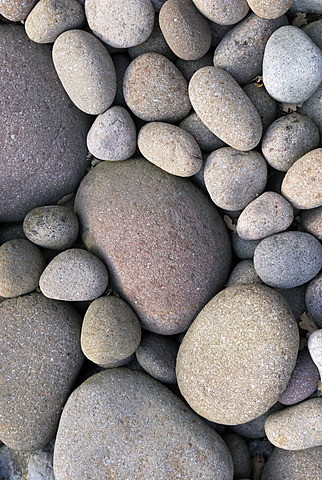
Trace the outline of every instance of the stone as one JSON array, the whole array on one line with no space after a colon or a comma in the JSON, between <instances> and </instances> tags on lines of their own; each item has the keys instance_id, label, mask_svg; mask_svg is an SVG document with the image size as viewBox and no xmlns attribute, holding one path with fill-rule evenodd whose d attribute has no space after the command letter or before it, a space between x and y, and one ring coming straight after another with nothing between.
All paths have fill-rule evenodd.
<instances>
[{"instance_id":1,"label":"stone","mask_svg":"<svg viewBox=\"0 0 322 480\"><path fill-rule=\"evenodd\" d=\"M298 327L288 304L280 294L266 286L256 285L235 285L227 288L215 296L201 311L186 333L178 352L176 369L178 386L187 403L200 415L211 421L226 425L235 425L252 420L264 413L276 403L281 393L285 390L296 362L299 339Z\"/></svg>"},{"instance_id":2,"label":"stone","mask_svg":"<svg viewBox=\"0 0 322 480\"><path fill-rule=\"evenodd\" d=\"M94 115L102 113L108 109L114 101L116 90L116 75L114 65L110 55L108 51L102 43L93 35L83 30L75 29L62 33L56 40L53 47L53 62L60 80L67 93L73 102L78 108L86 113Z\"/></svg>"},{"instance_id":3,"label":"stone","mask_svg":"<svg viewBox=\"0 0 322 480\"><path fill-rule=\"evenodd\" d=\"M0 0L0 14L10 21L15 22L23 21L27 16L33 7L37 2L37 0Z\"/></svg>"},{"instance_id":4,"label":"stone","mask_svg":"<svg viewBox=\"0 0 322 480\"><path fill-rule=\"evenodd\" d=\"M132 47L128 48L128 53L131 59L133 59L142 54L150 52L162 54L174 63L177 57L170 48L165 39L160 27L159 22L159 17L156 15L155 17L153 30L150 36L144 42Z\"/></svg>"},{"instance_id":5,"label":"stone","mask_svg":"<svg viewBox=\"0 0 322 480\"><path fill-rule=\"evenodd\" d=\"M321 241L322 241L322 206L312 209L304 210L300 212L300 224L303 229L307 232L313 235Z\"/></svg>"},{"instance_id":6,"label":"stone","mask_svg":"<svg viewBox=\"0 0 322 480\"><path fill-rule=\"evenodd\" d=\"M69 398L63 411L56 439L54 457L54 472L56 480L79 480L87 470L94 472L96 480L104 480L111 474L115 478L139 478L143 480L154 478L184 478L188 473L191 478L202 478L206 480L231 480L233 476L232 462L228 449L219 435L192 412L178 397L157 381L144 373L119 368L104 371L91 377L78 387Z\"/></svg>"},{"instance_id":7,"label":"stone","mask_svg":"<svg viewBox=\"0 0 322 480\"><path fill-rule=\"evenodd\" d=\"M46 45L37 45L28 39L22 26L1 24L0 33L0 99L2 106L6 101L6 108L2 108L2 114L0 120L0 128L2 140L0 144L0 189L1 193L0 204L0 222L22 220L28 211L38 206L55 203L64 196L73 192L86 172L87 163L86 135L88 127L88 118L71 104L57 76L52 63L50 47Z\"/></svg>"},{"instance_id":8,"label":"stone","mask_svg":"<svg viewBox=\"0 0 322 480\"><path fill-rule=\"evenodd\" d=\"M125 160L131 157L136 152L136 128L133 119L127 110L123 106L114 105L96 118L93 123L87 135L87 145L90 152L93 156L100 160L117 161Z\"/></svg>"},{"instance_id":9,"label":"stone","mask_svg":"<svg viewBox=\"0 0 322 480\"><path fill-rule=\"evenodd\" d=\"M313 41L322 51L322 21L321 19L310 23L303 26L302 29ZM322 11L322 2L321 4L321 13Z\"/></svg>"},{"instance_id":10,"label":"stone","mask_svg":"<svg viewBox=\"0 0 322 480\"><path fill-rule=\"evenodd\" d=\"M44 448L29 452L23 452L14 450L4 445L0 445L0 477L4 480L44 480L54 480L53 467L53 444L52 442L47 445Z\"/></svg>"},{"instance_id":11,"label":"stone","mask_svg":"<svg viewBox=\"0 0 322 480\"><path fill-rule=\"evenodd\" d=\"M196 72L191 79L189 85L189 97L192 105L195 111L206 126L223 141L235 149L245 151L252 150L259 143L262 133L262 124L258 113L252 102L231 75L225 71L217 67L203 67Z\"/></svg>"},{"instance_id":12,"label":"stone","mask_svg":"<svg viewBox=\"0 0 322 480\"><path fill-rule=\"evenodd\" d=\"M216 209L200 189L184 179L168 174L144 159L138 157L122 162L111 162L98 164L84 179L76 195L75 210L80 219L83 240L87 248L104 261L108 267L112 285L117 293L129 303L139 316L141 324L145 329L167 335L185 331L201 308L224 284L230 268L230 243L227 231Z\"/></svg>"},{"instance_id":13,"label":"stone","mask_svg":"<svg viewBox=\"0 0 322 480\"><path fill-rule=\"evenodd\" d=\"M252 468L250 454L247 443L244 438L237 434L233 432L229 432L225 434L224 433L223 438L232 456L234 467L234 478L239 479L245 478L251 476Z\"/></svg>"},{"instance_id":14,"label":"stone","mask_svg":"<svg viewBox=\"0 0 322 480\"><path fill-rule=\"evenodd\" d=\"M40 277L46 265L45 260L40 250L34 245L26 239L13 239L2 244L0 248L0 296L8 298L26 294L34 290L38 287Z\"/></svg>"},{"instance_id":15,"label":"stone","mask_svg":"<svg viewBox=\"0 0 322 480\"><path fill-rule=\"evenodd\" d=\"M268 440L275 446L288 450L300 450L320 446L322 445L322 398L312 398L291 407L286 408L269 416L266 420L265 425L265 430Z\"/></svg>"},{"instance_id":16,"label":"stone","mask_svg":"<svg viewBox=\"0 0 322 480\"><path fill-rule=\"evenodd\" d=\"M299 322L301 315L306 311L305 304L305 300L306 284L291 288L275 288L275 290L282 294L288 303L291 309L296 320Z\"/></svg>"},{"instance_id":17,"label":"stone","mask_svg":"<svg viewBox=\"0 0 322 480\"><path fill-rule=\"evenodd\" d=\"M69 301L78 301L93 300L103 294L107 287L108 283L108 274L105 266L101 260L91 253L84 249L72 248L64 251L55 256L47 266L41 275L39 283L40 289L46 297L58 300Z\"/></svg>"},{"instance_id":18,"label":"stone","mask_svg":"<svg viewBox=\"0 0 322 480\"><path fill-rule=\"evenodd\" d=\"M295 162L287 172L282 183L281 191L284 197L295 207L299 209L310 209L322 206L322 147L309 152Z\"/></svg>"},{"instance_id":19,"label":"stone","mask_svg":"<svg viewBox=\"0 0 322 480\"><path fill-rule=\"evenodd\" d=\"M164 56L156 53L145 53L135 58L130 64L125 73L123 85L124 97L127 105L136 116L146 121L164 121L175 122L182 119L189 113L191 106L188 95L188 88L187 83L184 77L170 60Z\"/></svg>"},{"instance_id":20,"label":"stone","mask_svg":"<svg viewBox=\"0 0 322 480\"><path fill-rule=\"evenodd\" d=\"M319 371L320 379L322 379L322 328L311 333L308 340L308 348L310 355L312 359Z\"/></svg>"},{"instance_id":21,"label":"stone","mask_svg":"<svg viewBox=\"0 0 322 480\"><path fill-rule=\"evenodd\" d=\"M315 323L322 329L322 273L311 280L307 287L305 295L305 302L307 311Z\"/></svg>"},{"instance_id":22,"label":"stone","mask_svg":"<svg viewBox=\"0 0 322 480\"><path fill-rule=\"evenodd\" d=\"M205 66L212 66L213 64L213 54L209 50L204 56L196 60L184 60L179 58L175 63L176 66L181 72L187 80L189 82L195 72L201 68Z\"/></svg>"},{"instance_id":23,"label":"stone","mask_svg":"<svg viewBox=\"0 0 322 480\"><path fill-rule=\"evenodd\" d=\"M282 478L296 480L310 480L319 478L322 466L322 447L318 447L302 450L291 451L289 450L284 450L276 447L265 465L262 475L261 480L282 480Z\"/></svg>"},{"instance_id":24,"label":"stone","mask_svg":"<svg viewBox=\"0 0 322 480\"><path fill-rule=\"evenodd\" d=\"M245 17L249 10L249 7L246 0L230 0L224 4L219 0L192 0L200 12L207 18L213 22L222 25L231 25L237 23Z\"/></svg>"},{"instance_id":25,"label":"stone","mask_svg":"<svg viewBox=\"0 0 322 480\"><path fill-rule=\"evenodd\" d=\"M292 4L294 0L247 0L248 4L254 13L259 17L266 19L274 19L280 17L288 11Z\"/></svg>"},{"instance_id":26,"label":"stone","mask_svg":"<svg viewBox=\"0 0 322 480\"><path fill-rule=\"evenodd\" d=\"M59 35L65 31L82 27L85 22L85 18L84 9L78 0L39 0L28 16L25 22L25 29L28 37L35 42L40 43L53 43Z\"/></svg>"},{"instance_id":27,"label":"stone","mask_svg":"<svg viewBox=\"0 0 322 480\"><path fill-rule=\"evenodd\" d=\"M305 12L312 12L320 14L322 11L322 1L320 0L294 0L292 6L290 10L290 13Z\"/></svg>"},{"instance_id":28,"label":"stone","mask_svg":"<svg viewBox=\"0 0 322 480\"><path fill-rule=\"evenodd\" d=\"M254 255L255 250L260 241L261 240L245 240L239 237L236 233L232 232L231 231L231 235L232 247L234 252L237 256L238 258L243 259L252 259Z\"/></svg>"},{"instance_id":29,"label":"stone","mask_svg":"<svg viewBox=\"0 0 322 480\"><path fill-rule=\"evenodd\" d=\"M280 118L274 121L268 128L263 136L261 147L262 147L262 152L266 160L274 169L285 172L300 158L312 150L316 149L319 145L320 136L319 131L315 124L306 116L295 112L291 114Z\"/></svg>"},{"instance_id":30,"label":"stone","mask_svg":"<svg viewBox=\"0 0 322 480\"><path fill-rule=\"evenodd\" d=\"M15 450L29 451L42 448L54 437L63 405L67 399L82 365L83 357L80 347L80 339L81 317L72 306L51 300L38 293L34 293L25 296L7 300L0 304L0 319L2 336L0 353L2 386L0 396L0 415L1 419L0 438L9 447Z\"/></svg>"},{"instance_id":31,"label":"stone","mask_svg":"<svg viewBox=\"0 0 322 480\"><path fill-rule=\"evenodd\" d=\"M284 16L272 21L262 18L252 13L232 28L223 38L215 50L213 58L213 63L215 67L221 68L228 72L240 84L246 84L261 74L265 46L272 33L282 26L288 24L288 19Z\"/></svg>"},{"instance_id":32,"label":"stone","mask_svg":"<svg viewBox=\"0 0 322 480\"><path fill-rule=\"evenodd\" d=\"M322 145L322 84L313 94L309 99L305 101L301 107L298 110L299 113L307 115L316 125L319 129L320 137L320 148Z\"/></svg>"},{"instance_id":33,"label":"stone","mask_svg":"<svg viewBox=\"0 0 322 480\"><path fill-rule=\"evenodd\" d=\"M192 135L178 126L163 122L150 122L142 127L138 135L137 144L140 151L143 156L152 163L170 174L186 177L192 176L198 172L202 165L202 155L198 144Z\"/></svg>"},{"instance_id":34,"label":"stone","mask_svg":"<svg viewBox=\"0 0 322 480\"><path fill-rule=\"evenodd\" d=\"M108 45L117 48L126 48L141 44L149 37L153 30L154 18L154 11L153 6L150 0L119 0L115 4L115 0L86 0L85 5L85 13L88 24L94 35Z\"/></svg>"},{"instance_id":35,"label":"stone","mask_svg":"<svg viewBox=\"0 0 322 480\"><path fill-rule=\"evenodd\" d=\"M319 86L321 82L322 70L322 52L304 31L297 27L291 25L281 27L271 35L266 45L263 61L263 82L269 94L276 100L280 102L291 103L295 104L304 102L312 96Z\"/></svg>"},{"instance_id":36,"label":"stone","mask_svg":"<svg viewBox=\"0 0 322 480\"><path fill-rule=\"evenodd\" d=\"M253 261L249 259L247 259L239 262L233 269L227 282L227 287L234 285L241 284L247 284L262 283L254 268Z\"/></svg>"},{"instance_id":37,"label":"stone","mask_svg":"<svg viewBox=\"0 0 322 480\"><path fill-rule=\"evenodd\" d=\"M168 0L162 7L159 14L160 27L166 41L175 55L184 60L196 60L204 56L210 48L212 36L210 26L208 21L197 9L192 0Z\"/></svg>"},{"instance_id":38,"label":"stone","mask_svg":"<svg viewBox=\"0 0 322 480\"><path fill-rule=\"evenodd\" d=\"M230 147L224 147L216 150L208 156L205 164L204 177L207 190L213 202L219 207L228 210L239 210L245 207L264 191L267 179L267 165L262 155L258 151L242 152Z\"/></svg>"},{"instance_id":39,"label":"stone","mask_svg":"<svg viewBox=\"0 0 322 480\"><path fill-rule=\"evenodd\" d=\"M251 82L244 86L243 89L252 102L256 108L259 114L262 123L263 129L264 133L272 122L276 119L277 111L277 106L276 102L268 93L264 86L258 86L255 82Z\"/></svg>"},{"instance_id":40,"label":"stone","mask_svg":"<svg viewBox=\"0 0 322 480\"><path fill-rule=\"evenodd\" d=\"M129 305L122 299L111 295L96 298L90 305L85 314L81 334L81 344L82 350L85 356L94 363L104 368L108 368L121 365L137 350L141 340L141 329L139 321L136 315Z\"/></svg>"},{"instance_id":41,"label":"stone","mask_svg":"<svg viewBox=\"0 0 322 480\"><path fill-rule=\"evenodd\" d=\"M265 429L264 427L266 419L273 413L282 409L283 405L278 402L275 404L263 414L248 422L231 426L232 431L240 435L249 439L260 439L265 437Z\"/></svg>"},{"instance_id":42,"label":"stone","mask_svg":"<svg viewBox=\"0 0 322 480\"><path fill-rule=\"evenodd\" d=\"M146 332L143 337L141 342L135 353L139 365L150 375L161 382L175 384L176 382L176 374L175 372L176 358L179 346L172 338L149 332Z\"/></svg>"},{"instance_id":43,"label":"stone","mask_svg":"<svg viewBox=\"0 0 322 480\"><path fill-rule=\"evenodd\" d=\"M266 191L247 205L239 216L236 229L238 236L246 240L254 240L261 239L285 230L292 224L294 216L293 208L291 204L280 195L278 193Z\"/></svg>"},{"instance_id":44,"label":"stone","mask_svg":"<svg viewBox=\"0 0 322 480\"><path fill-rule=\"evenodd\" d=\"M23 226L23 230L27 238L36 245L46 248L57 250L69 249L76 241L78 237L79 227L79 221L73 210L61 205L50 205L35 208L29 212L24 219Z\"/></svg>"},{"instance_id":45,"label":"stone","mask_svg":"<svg viewBox=\"0 0 322 480\"><path fill-rule=\"evenodd\" d=\"M26 237L23 230L23 226L22 223L9 223L2 225L0 228L0 245L10 240L21 238L22 239L26 239Z\"/></svg>"},{"instance_id":46,"label":"stone","mask_svg":"<svg viewBox=\"0 0 322 480\"><path fill-rule=\"evenodd\" d=\"M185 130L193 136L196 140L201 149L206 152L211 152L221 147L225 146L225 144L205 126L196 113L193 113L189 115L179 123L179 127Z\"/></svg>"},{"instance_id":47,"label":"stone","mask_svg":"<svg viewBox=\"0 0 322 480\"><path fill-rule=\"evenodd\" d=\"M263 282L272 287L281 288L291 288L302 285L316 276L319 272L322 266L322 245L315 237L307 233L296 231L283 232L264 238L257 246L254 253L254 266L257 273Z\"/></svg>"}]
</instances>

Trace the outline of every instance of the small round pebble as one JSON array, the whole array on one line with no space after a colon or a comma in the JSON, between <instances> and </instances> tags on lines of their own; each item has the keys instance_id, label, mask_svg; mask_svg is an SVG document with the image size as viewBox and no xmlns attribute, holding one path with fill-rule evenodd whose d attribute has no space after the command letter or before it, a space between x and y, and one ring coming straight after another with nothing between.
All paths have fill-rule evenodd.
<instances>
[{"instance_id":1,"label":"small round pebble","mask_svg":"<svg viewBox=\"0 0 322 480\"><path fill-rule=\"evenodd\" d=\"M140 343L141 337L141 329L139 321L136 315L129 305L123 299L110 295L98 298L93 301L88 308L85 314L81 332L81 345L84 355L90 360L100 366L106 368L122 365L136 350Z\"/></svg>"},{"instance_id":2,"label":"small round pebble","mask_svg":"<svg viewBox=\"0 0 322 480\"><path fill-rule=\"evenodd\" d=\"M240 284L247 284L262 283L254 268L253 261L249 259L247 259L239 262L233 269L227 282L227 286L235 285Z\"/></svg>"},{"instance_id":3,"label":"small round pebble","mask_svg":"<svg viewBox=\"0 0 322 480\"><path fill-rule=\"evenodd\" d=\"M201 149L206 152L211 152L225 145L217 136L212 133L200 119L196 113L192 113L184 119L179 123L179 127L185 130L189 133L195 138Z\"/></svg>"},{"instance_id":4,"label":"small round pebble","mask_svg":"<svg viewBox=\"0 0 322 480\"><path fill-rule=\"evenodd\" d=\"M109 53L105 47L95 36L88 32L83 30L74 29L63 33L57 38L54 44L52 54L55 68L61 82L67 93L75 105L81 110L89 114L96 115L105 111L112 103L115 97L116 89L116 76L114 64Z\"/></svg>"},{"instance_id":5,"label":"small round pebble","mask_svg":"<svg viewBox=\"0 0 322 480\"><path fill-rule=\"evenodd\" d=\"M141 128L137 141L138 147L143 156L152 163L171 174L183 177L188 177L197 173L200 169L202 165L202 155L198 144L192 135L181 128L171 124L162 122L150 122Z\"/></svg>"},{"instance_id":6,"label":"small round pebble","mask_svg":"<svg viewBox=\"0 0 322 480\"><path fill-rule=\"evenodd\" d=\"M267 179L267 165L262 155L258 151L242 152L230 147L223 147L211 153L208 157L205 164L204 177L207 190L214 203L219 207L228 210L238 210L242 209L263 192Z\"/></svg>"},{"instance_id":7,"label":"small round pebble","mask_svg":"<svg viewBox=\"0 0 322 480\"><path fill-rule=\"evenodd\" d=\"M280 17L285 13L286 13L291 6L294 0L247 0L248 4L254 13L259 17L267 19L274 19Z\"/></svg>"},{"instance_id":8,"label":"small round pebble","mask_svg":"<svg viewBox=\"0 0 322 480\"><path fill-rule=\"evenodd\" d=\"M322 206L322 147L309 152L295 162L287 172L282 183L281 191L284 197L291 202L293 206L299 209L310 209Z\"/></svg>"},{"instance_id":9,"label":"small round pebble","mask_svg":"<svg viewBox=\"0 0 322 480\"><path fill-rule=\"evenodd\" d=\"M86 250L78 249L73 248L65 251L57 255L48 265L40 277L39 285L42 292L46 297L58 300L71 301L78 301L93 300L103 294L108 284L108 274L105 265L94 255Z\"/></svg>"},{"instance_id":10,"label":"small round pebble","mask_svg":"<svg viewBox=\"0 0 322 480\"><path fill-rule=\"evenodd\" d=\"M254 255L255 250L260 241L261 240L245 240L239 237L236 233L232 232L231 235L232 247L234 252L237 256L238 258L243 259L252 259Z\"/></svg>"},{"instance_id":11,"label":"small round pebble","mask_svg":"<svg viewBox=\"0 0 322 480\"><path fill-rule=\"evenodd\" d=\"M309 314L312 318L315 323L322 329L322 273L314 278L308 285L306 291L305 298L305 302L307 310Z\"/></svg>"},{"instance_id":12,"label":"small round pebble","mask_svg":"<svg viewBox=\"0 0 322 480\"><path fill-rule=\"evenodd\" d=\"M295 112L291 114L280 118L274 121L268 128L262 138L262 152L266 160L274 169L286 172L296 161L307 153L319 146L320 135L317 127L309 117Z\"/></svg>"},{"instance_id":13,"label":"small round pebble","mask_svg":"<svg viewBox=\"0 0 322 480\"><path fill-rule=\"evenodd\" d=\"M244 86L243 89L244 91L253 103L257 110L261 119L263 127L263 131L264 133L272 122L276 119L277 111L277 106L276 102L268 93L264 86L258 86L255 82L251 82Z\"/></svg>"},{"instance_id":14,"label":"small round pebble","mask_svg":"<svg viewBox=\"0 0 322 480\"><path fill-rule=\"evenodd\" d=\"M316 237L322 242L322 206L315 208L301 211L300 216L300 225L306 232L310 233Z\"/></svg>"},{"instance_id":15,"label":"small round pebble","mask_svg":"<svg viewBox=\"0 0 322 480\"><path fill-rule=\"evenodd\" d=\"M126 48L141 44L149 37L152 32L154 23L154 11L153 6L150 0L119 0L116 2L113 0L86 0L85 5L85 12L88 23L94 35L110 46L117 48Z\"/></svg>"},{"instance_id":16,"label":"small round pebble","mask_svg":"<svg viewBox=\"0 0 322 480\"><path fill-rule=\"evenodd\" d=\"M223 3L222 0L192 0L196 6L204 16L211 20L211 21L220 25L231 25L237 23L245 17L249 10L249 7L246 0L230 0Z\"/></svg>"},{"instance_id":17,"label":"small round pebble","mask_svg":"<svg viewBox=\"0 0 322 480\"><path fill-rule=\"evenodd\" d=\"M136 151L136 128L131 116L127 110L123 106L114 105L106 111L98 116L93 123L87 135L87 145L90 153L99 160L120 161L130 158Z\"/></svg>"},{"instance_id":18,"label":"small round pebble","mask_svg":"<svg viewBox=\"0 0 322 480\"><path fill-rule=\"evenodd\" d=\"M28 293L34 290L38 287L40 277L45 267L45 260L40 250L34 245L26 239L14 239L8 241L1 245L0 250L0 296L8 298L14 297Z\"/></svg>"},{"instance_id":19,"label":"small round pebble","mask_svg":"<svg viewBox=\"0 0 322 480\"><path fill-rule=\"evenodd\" d=\"M146 332L143 336L142 340L135 354L138 362L145 371L150 375L161 382L173 384L176 383L176 375L175 370L176 362L176 358L179 346L173 339L167 336L159 335L154 333Z\"/></svg>"},{"instance_id":20,"label":"small round pebble","mask_svg":"<svg viewBox=\"0 0 322 480\"><path fill-rule=\"evenodd\" d=\"M23 228L25 236L32 242L41 247L57 250L61 250L69 248L76 242L79 230L79 222L75 213L69 208L59 205L52 205L50 206L46 206L38 207L30 211L26 216L23 223Z\"/></svg>"},{"instance_id":21,"label":"small round pebble","mask_svg":"<svg viewBox=\"0 0 322 480\"><path fill-rule=\"evenodd\" d=\"M191 104L188 95L188 88L186 80L181 73L169 59L162 55L157 53L145 53L135 58L131 63L127 69L124 78L123 88L125 101L134 114L140 118L147 121L164 121L175 122L185 117L189 112L191 108Z\"/></svg>"},{"instance_id":22,"label":"small round pebble","mask_svg":"<svg viewBox=\"0 0 322 480\"><path fill-rule=\"evenodd\" d=\"M189 97L195 111L208 128L223 141L235 149L245 151L251 150L257 146L261 138L262 132L262 126L259 114L252 102L239 85L229 73L217 67L210 67L200 68L192 77L189 84Z\"/></svg>"},{"instance_id":23,"label":"small round pebble","mask_svg":"<svg viewBox=\"0 0 322 480\"><path fill-rule=\"evenodd\" d=\"M321 381L322 379L322 329L319 329L310 334L308 341L308 349L312 359L319 371Z\"/></svg>"},{"instance_id":24,"label":"small round pebble","mask_svg":"<svg viewBox=\"0 0 322 480\"><path fill-rule=\"evenodd\" d=\"M258 245L255 250L254 257L254 266L257 273L264 283L272 287L283 288L292 288L303 284L309 281L318 274L322 266L322 245L315 237L307 233L296 231L289 231L280 233L264 238Z\"/></svg>"},{"instance_id":25,"label":"small round pebble","mask_svg":"<svg viewBox=\"0 0 322 480\"><path fill-rule=\"evenodd\" d=\"M241 436L233 432L229 432L223 435L223 439L227 445L228 448L232 456L234 467L234 479L242 479L251 476L252 468L250 454L248 446L244 438Z\"/></svg>"},{"instance_id":26,"label":"small round pebble","mask_svg":"<svg viewBox=\"0 0 322 480\"><path fill-rule=\"evenodd\" d=\"M322 462L322 447L318 447L302 450L298 450L292 451L280 449L276 447L265 465L262 475L261 480L282 480L286 479L299 480L317 480L321 478Z\"/></svg>"},{"instance_id":27,"label":"small round pebble","mask_svg":"<svg viewBox=\"0 0 322 480\"><path fill-rule=\"evenodd\" d=\"M274 192L265 192L248 204L242 212L237 221L237 232L238 236L246 240L252 240L261 239L273 234L286 230L292 223L294 216L293 208L291 204L280 195Z\"/></svg>"},{"instance_id":28,"label":"small round pebble","mask_svg":"<svg viewBox=\"0 0 322 480\"><path fill-rule=\"evenodd\" d=\"M233 431L244 437L251 439L260 439L265 437L265 427L264 429L265 422L269 415L273 413L282 409L284 407L278 402L275 404L263 414L248 422L232 426L231 427L232 431Z\"/></svg>"},{"instance_id":29,"label":"small round pebble","mask_svg":"<svg viewBox=\"0 0 322 480\"><path fill-rule=\"evenodd\" d=\"M78 0L39 0L28 16L25 22L25 29L29 38L35 42L40 43L53 43L59 35L67 30L79 28L85 23L85 19L84 8Z\"/></svg>"}]
</instances>

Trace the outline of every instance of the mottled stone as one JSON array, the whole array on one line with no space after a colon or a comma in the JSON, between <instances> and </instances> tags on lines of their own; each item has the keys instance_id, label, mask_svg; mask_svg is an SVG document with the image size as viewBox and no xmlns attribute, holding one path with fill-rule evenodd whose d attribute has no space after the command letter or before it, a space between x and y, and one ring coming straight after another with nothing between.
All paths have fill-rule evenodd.
<instances>
[{"instance_id":1,"label":"mottled stone","mask_svg":"<svg viewBox=\"0 0 322 480\"><path fill-rule=\"evenodd\" d=\"M231 480L233 476L232 461L228 450L220 436L193 413L178 397L157 381L143 373L120 368L105 371L92 376L72 393L64 408L56 439L54 457L54 471L56 480L78 480L84 477L84 472L88 471L95 472L96 480L103 480L112 474L114 478L139 478L145 480L156 478L164 479L186 477L188 471L191 478L209 480Z\"/></svg>"},{"instance_id":2,"label":"mottled stone","mask_svg":"<svg viewBox=\"0 0 322 480\"><path fill-rule=\"evenodd\" d=\"M284 407L278 402L275 404L263 414L248 422L231 426L231 429L235 432L244 437L252 439L260 439L265 437L265 429L264 427L266 419L273 413L282 409Z\"/></svg>"},{"instance_id":3,"label":"mottled stone","mask_svg":"<svg viewBox=\"0 0 322 480\"><path fill-rule=\"evenodd\" d=\"M295 365L298 349L299 335L298 328L290 308L282 296L268 287L257 285L237 285L226 288L212 299L199 314L188 330L180 346L177 359L177 378L179 389L190 406L200 415L208 419L222 424L235 425L252 420L265 412L275 403L287 385Z\"/></svg>"},{"instance_id":4,"label":"mottled stone","mask_svg":"<svg viewBox=\"0 0 322 480\"><path fill-rule=\"evenodd\" d=\"M284 479L301 480L306 480L319 479L321 474L322 464L322 447L317 447L303 450L291 451L275 448L271 456L268 460L264 468L261 480L280 480Z\"/></svg>"},{"instance_id":5,"label":"mottled stone","mask_svg":"<svg viewBox=\"0 0 322 480\"><path fill-rule=\"evenodd\" d=\"M33 7L37 2L37 0L0 0L0 15L4 16L8 20L15 22L23 21L27 16Z\"/></svg>"},{"instance_id":6,"label":"mottled stone","mask_svg":"<svg viewBox=\"0 0 322 480\"><path fill-rule=\"evenodd\" d=\"M293 14L299 12L312 12L320 14L322 13L322 0L293 0L293 3L289 13Z\"/></svg>"},{"instance_id":7,"label":"mottled stone","mask_svg":"<svg viewBox=\"0 0 322 480\"><path fill-rule=\"evenodd\" d=\"M230 0L227 2L223 3L222 0L193 0L194 3L204 16L216 23L220 25L231 25L237 23L245 17L249 10L249 7L246 0Z\"/></svg>"},{"instance_id":8,"label":"mottled stone","mask_svg":"<svg viewBox=\"0 0 322 480\"><path fill-rule=\"evenodd\" d=\"M244 91L253 103L257 110L259 114L262 124L263 128L263 132L265 132L271 123L276 119L277 111L277 106L276 102L268 93L264 86L258 86L255 82L251 82L244 86L243 89Z\"/></svg>"},{"instance_id":9,"label":"mottled stone","mask_svg":"<svg viewBox=\"0 0 322 480\"><path fill-rule=\"evenodd\" d=\"M247 0L248 4L254 13L259 17L266 19L275 19L281 16L286 13L291 6L294 0Z\"/></svg>"},{"instance_id":10,"label":"mottled stone","mask_svg":"<svg viewBox=\"0 0 322 480\"><path fill-rule=\"evenodd\" d=\"M301 211L300 216L300 225L306 232L310 233L316 237L322 242L322 206L316 208L307 210Z\"/></svg>"},{"instance_id":11,"label":"mottled stone","mask_svg":"<svg viewBox=\"0 0 322 480\"><path fill-rule=\"evenodd\" d=\"M230 432L223 435L223 438L231 454L234 466L234 479L242 479L251 476L252 469L251 462L250 453L246 442L243 437L233 432Z\"/></svg>"},{"instance_id":12,"label":"mottled stone","mask_svg":"<svg viewBox=\"0 0 322 480\"><path fill-rule=\"evenodd\" d=\"M319 329L310 334L308 341L308 348L310 355L312 359L319 371L320 377L321 380L322 378L322 329Z\"/></svg>"},{"instance_id":13,"label":"mottled stone","mask_svg":"<svg viewBox=\"0 0 322 480\"><path fill-rule=\"evenodd\" d=\"M227 282L227 286L230 286L240 284L247 284L262 283L254 268L253 261L249 259L247 259L239 262L233 269Z\"/></svg>"},{"instance_id":14,"label":"mottled stone","mask_svg":"<svg viewBox=\"0 0 322 480\"><path fill-rule=\"evenodd\" d=\"M226 145L205 126L196 113L192 113L184 119L179 123L179 127L185 130L189 133L195 138L201 149L206 152L211 152Z\"/></svg>"},{"instance_id":15,"label":"mottled stone","mask_svg":"<svg viewBox=\"0 0 322 480\"><path fill-rule=\"evenodd\" d=\"M305 298L305 302L307 310L309 314L317 325L322 329L322 273L314 278L308 285L306 291Z\"/></svg>"}]
</instances>

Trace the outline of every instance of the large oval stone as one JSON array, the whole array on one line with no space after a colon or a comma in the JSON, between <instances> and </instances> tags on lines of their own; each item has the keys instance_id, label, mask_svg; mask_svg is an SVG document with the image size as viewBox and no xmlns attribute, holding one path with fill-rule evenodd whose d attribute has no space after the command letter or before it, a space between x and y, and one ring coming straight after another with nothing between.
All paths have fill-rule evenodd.
<instances>
[{"instance_id":1,"label":"large oval stone","mask_svg":"<svg viewBox=\"0 0 322 480\"><path fill-rule=\"evenodd\" d=\"M100 163L84 178L76 195L75 208L80 220L83 240L87 248L98 256L106 263L114 288L136 311L144 328L162 334L172 334L184 331L209 299L223 286L228 274L230 263L230 241L225 227L214 205L197 187L183 179L170 175L141 157L121 162Z\"/></svg>"},{"instance_id":2,"label":"large oval stone","mask_svg":"<svg viewBox=\"0 0 322 480\"><path fill-rule=\"evenodd\" d=\"M56 480L77 480L91 477L97 480L134 478L142 480L160 479L199 478L206 480L231 480L233 476L232 461L227 447L219 435L192 412L183 402L164 386L144 373L119 368L104 371L92 376L73 392L65 405L57 435L54 454L54 471ZM88 476L87 472L95 472L94 477Z\"/></svg>"}]
</instances>

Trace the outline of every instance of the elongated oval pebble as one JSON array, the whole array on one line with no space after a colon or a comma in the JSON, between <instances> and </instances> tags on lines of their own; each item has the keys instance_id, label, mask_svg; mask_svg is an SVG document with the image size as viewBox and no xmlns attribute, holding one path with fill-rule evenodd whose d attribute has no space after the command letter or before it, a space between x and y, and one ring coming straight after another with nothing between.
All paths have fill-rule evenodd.
<instances>
[{"instance_id":1,"label":"elongated oval pebble","mask_svg":"<svg viewBox=\"0 0 322 480\"><path fill-rule=\"evenodd\" d=\"M237 23L245 17L249 10L249 7L246 0L232 0L223 2L222 0L193 0L194 3L204 16L216 23L220 25L232 25Z\"/></svg>"},{"instance_id":2,"label":"elongated oval pebble","mask_svg":"<svg viewBox=\"0 0 322 480\"><path fill-rule=\"evenodd\" d=\"M261 139L262 131L262 123L258 112L249 98L230 74L220 68L214 67L204 67L197 71L190 80L189 87L189 94L190 100L194 109L204 124L216 135L223 141L232 147L238 150L247 151L256 147Z\"/></svg>"},{"instance_id":3,"label":"elongated oval pebble","mask_svg":"<svg viewBox=\"0 0 322 480\"><path fill-rule=\"evenodd\" d=\"M247 0L248 4L254 13L259 17L267 19L274 19L279 17L283 15L291 6L294 0Z\"/></svg>"}]
</instances>

